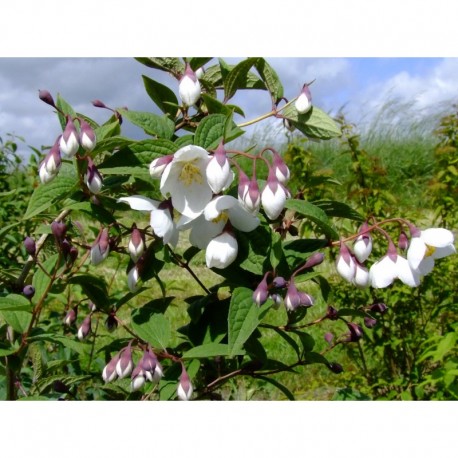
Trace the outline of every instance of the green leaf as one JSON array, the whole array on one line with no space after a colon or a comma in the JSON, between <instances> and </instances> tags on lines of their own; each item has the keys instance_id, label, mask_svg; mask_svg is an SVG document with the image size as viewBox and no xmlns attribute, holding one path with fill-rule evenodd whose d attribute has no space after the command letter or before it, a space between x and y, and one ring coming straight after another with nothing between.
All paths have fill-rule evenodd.
<instances>
[{"instance_id":1,"label":"green leaf","mask_svg":"<svg viewBox=\"0 0 458 458\"><path fill-rule=\"evenodd\" d=\"M193 71L195 71L202 67L211 60L214 58L210 57L194 57L190 59L189 58L189 63Z\"/></svg>"},{"instance_id":2,"label":"green leaf","mask_svg":"<svg viewBox=\"0 0 458 458\"><path fill-rule=\"evenodd\" d=\"M132 111L124 109L118 109L120 114L134 124L142 128L147 134L159 137L160 138L171 139L174 133L175 125L167 116L160 116L156 114L147 112Z\"/></svg>"},{"instance_id":3,"label":"green leaf","mask_svg":"<svg viewBox=\"0 0 458 458\"><path fill-rule=\"evenodd\" d=\"M44 294L46 290L51 282L51 278L40 268L37 268L34 275L32 280L32 284L35 289L35 298L41 298ZM56 267L57 262L59 258L59 254L53 254L41 264L48 274L52 275L52 274Z\"/></svg>"},{"instance_id":4,"label":"green leaf","mask_svg":"<svg viewBox=\"0 0 458 458\"><path fill-rule=\"evenodd\" d=\"M219 65L215 65L208 68L205 73L203 77L201 78L201 82L206 82L215 87L222 88L224 82L227 75L236 65L228 65L223 59L219 59ZM249 89L253 89L266 90L267 89L263 81L259 79L259 77L252 72L249 72L243 87L238 87L239 90Z\"/></svg>"},{"instance_id":5,"label":"green leaf","mask_svg":"<svg viewBox=\"0 0 458 458\"><path fill-rule=\"evenodd\" d=\"M276 380L269 377L264 376L260 375L257 375L256 378L262 380L271 384L281 391L287 398L288 399L294 401L295 399L294 395L291 392L288 388L281 383Z\"/></svg>"},{"instance_id":6,"label":"green leaf","mask_svg":"<svg viewBox=\"0 0 458 458\"><path fill-rule=\"evenodd\" d=\"M314 106L305 114L299 114L293 104L290 104L280 113L289 120L291 124L308 137L325 140L341 136L342 132L337 124L330 116L320 109Z\"/></svg>"},{"instance_id":7,"label":"green leaf","mask_svg":"<svg viewBox=\"0 0 458 458\"><path fill-rule=\"evenodd\" d=\"M272 231L272 239L270 253L270 263L273 269L277 267L281 260L283 256L283 252L281 235L277 232Z\"/></svg>"},{"instance_id":8,"label":"green leaf","mask_svg":"<svg viewBox=\"0 0 458 458\"><path fill-rule=\"evenodd\" d=\"M218 145L224 137L225 125L227 118L224 114L214 114L208 116L201 121L195 132L194 139L195 144L207 150L216 149Z\"/></svg>"},{"instance_id":9,"label":"green leaf","mask_svg":"<svg viewBox=\"0 0 458 458\"><path fill-rule=\"evenodd\" d=\"M232 294L229 311L228 320L228 334L229 356L234 356L242 349L243 345L248 339L260 323L259 316L260 309L255 304L252 297L253 291L247 288L236 288Z\"/></svg>"},{"instance_id":10,"label":"green leaf","mask_svg":"<svg viewBox=\"0 0 458 458\"><path fill-rule=\"evenodd\" d=\"M230 105L224 104L215 98L207 94L203 93L202 98L207 108L209 114L218 114L218 113L226 115L231 115L234 111L242 116L244 116L244 112L236 105Z\"/></svg>"},{"instance_id":11,"label":"green leaf","mask_svg":"<svg viewBox=\"0 0 458 458\"><path fill-rule=\"evenodd\" d=\"M5 297L0 297L0 312L17 311L25 311L29 312L32 308L30 301L23 296L16 294L11 294Z\"/></svg>"},{"instance_id":12,"label":"green leaf","mask_svg":"<svg viewBox=\"0 0 458 458\"><path fill-rule=\"evenodd\" d=\"M140 338L149 343L154 347L164 349L167 347L171 338L171 326L168 320L160 313L150 313L152 314L142 313L142 309L137 309L132 312L132 326L134 331Z\"/></svg>"},{"instance_id":13,"label":"green leaf","mask_svg":"<svg viewBox=\"0 0 458 458\"><path fill-rule=\"evenodd\" d=\"M277 74L273 68L269 65L265 59L261 58L258 58L255 64L255 67L264 82L272 97L274 104L282 98L284 93L282 84Z\"/></svg>"},{"instance_id":14,"label":"green leaf","mask_svg":"<svg viewBox=\"0 0 458 458\"><path fill-rule=\"evenodd\" d=\"M167 115L173 120L176 116L177 112L179 103L175 94L170 88L144 75L142 75L143 80L146 91L152 100L154 101L161 111Z\"/></svg>"},{"instance_id":15,"label":"green leaf","mask_svg":"<svg viewBox=\"0 0 458 458\"><path fill-rule=\"evenodd\" d=\"M348 219L360 222L364 221L364 217L359 213L348 205L344 203L336 201L330 200L322 200L310 202L314 205L320 208L330 217L339 217Z\"/></svg>"},{"instance_id":16,"label":"green leaf","mask_svg":"<svg viewBox=\"0 0 458 458\"><path fill-rule=\"evenodd\" d=\"M285 256L287 260L289 266L293 269L297 268L299 264L303 264L308 257L316 251L323 248L327 245L327 241L318 239L297 239L285 243L283 248Z\"/></svg>"},{"instance_id":17,"label":"green leaf","mask_svg":"<svg viewBox=\"0 0 458 458\"><path fill-rule=\"evenodd\" d=\"M188 134L186 135L181 136L183 137L178 137L174 142L177 148L177 149L186 146L194 144L194 135L192 134Z\"/></svg>"},{"instance_id":18,"label":"green leaf","mask_svg":"<svg viewBox=\"0 0 458 458\"><path fill-rule=\"evenodd\" d=\"M285 207L289 209L297 212L304 216L309 220L316 224L317 226L326 237L332 240L338 240L339 236L336 230L333 226L325 212L320 208L308 202L302 200L296 199L288 199L285 204Z\"/></svg>"},{"instance_id":19,"label":"green leaf","mask_svg":"<svg viewBox=\"0 0 458 458\"><path fill-rule=\"evenodd\" d=\"M63 99L60 94L58 94L56 100L56 107L61 111L57 111L58 117L63 131L65 128L67 123L66 119L64 115L69 115L73 118L77 117L76 116L76 113L69 103ZM64 114L63 116L61 113L62 111Z\"/></svg>"},{"instance_id":20,"label":"green leaf","mask_svg":"<svg viewBox=\"0 0 458 458\"><path fill-rule=\"evenodd\" d=\"M76 183L77 181L76 176L70 176L63 174L61 168L61 171L57 177L52 181L50 183L42 184L37 188L34 191L31 197L25 214L23 219L29 219L37 215L46 210L58 201L68 196L76 187Z\"/></svg>"},{"instance_id":21,"label":"green leaf","mask_svg":"<svg viewBox=\"0 0 458 458\"><path fill-rule=\"evenodd\" d=\"M255 230L248 233L241 232L237 234L237 238L239 247L237 262L238 261L240 267L253 273L261 276L269 266L270 258L269 253L271 241L271 233L263 226L259 226Z\"/></svg>"},{"instance_id":22,"label":"green leaf","mask_svg":"<svg viewBox=\"0 0 458 458\"><path fill-rule=\"evenodd\" d=\"M224 82L224 88L225 94L224 101L226 102L235 95L236 92L239 88L246 87L248 76L249 71L258 60L258 58L249 58L244 60L235 66L227 75Z\"/></svg>"},{"instance_id":23,"label":"green leaf","mask_svg":"<svg viewBox=\"0 0 458 458\"><path fill-rule=\"evenodd\" d=\"M123 167L99 168L99 172L105 175L124 175L136 177L146 180L150 177L148 169L144 167L133 167L125 166Z\"/></svg>"},{"instance_id":24,"label":"green leaf","mask_svg":"<svg viewBox=\"0 0 458 458\"><path fill-rule=\"evenodd\" d=\"M93 151L102 151L97 147L97 143L106 140L113 138L119 135L121 131L120 126L119 120L115 120L98 127L94 130L96 137L97 142L95 147Z\"/></svg>"},{"instance_id":25,"label":"green leaf","mask_svg":"<svg viewBox=\"0 0 458 458\"><path fill-rule=\"evenodd\" d=\"M22 334L26 332L30 324L33 315L29 312L23 311L6 311L0 313L3 317L6 322L18 333Z\"/></svg>"},{"instance_id":26,"label":"green leaf","mask_svg":"<svg viewBox=\"0 0 458 458\"><path fill-rule=\"evenodd\" d=\"M161 57L157 58L151 57L138 57L140 58L135 58L137 61L151 68L157 69L175 74L183 73L185 68L184 63L179 59L175 57Z\"/></svg>"},{"instance_id":27,"label":"green leaf","mask_svg":"<svg viewBox=\"0 0 458 458\"><path fill-rule=\"evenodd\" d=\"M84 294L96 305L98 309L102 309L106 308L109 303L108 291L106 283L103 278L87 274L73 275L68 281L69 284L76 284L80 285L82 289Z\"/></svg>"},{"instance_id":28,"label":"green leaf","mask_svg":"<svg viewBox=\"0 0 458 458\"><path fill-rule=\"evenodd\" d=\"M188 351L183 354L182 358L185 359L202 358L206 358L218 356L228 356L230 353L229 347L227 344L217 343L208 343L195 347ZM239 350L235 355L241 355L245 354L244 350Z\"/></svg>"}]
</instances>

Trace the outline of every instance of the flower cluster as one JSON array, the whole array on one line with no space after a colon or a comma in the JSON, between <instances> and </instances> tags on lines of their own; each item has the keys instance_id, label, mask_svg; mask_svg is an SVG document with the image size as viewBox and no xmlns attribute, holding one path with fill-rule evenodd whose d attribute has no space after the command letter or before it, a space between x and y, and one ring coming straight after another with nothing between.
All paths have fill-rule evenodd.
<instances>
[{"instance_id":1,"label":"flower cluster","mask_svg":"<svg viewBox=\"0 0 458 458\"><path fill-rule=\"evenodd\" d=\"M410 239L403 230L399 237L398 248L388 235L376 224L371 227L366 223L361 227L358 235L353 245L353 251L341 240L340 245L340 251L336 261L336 270L343 278L357 286L363 288L370 286L377 288L385 288L392 284L396 278L408 286L415 287L419 286L422 277L430 273L433 269L435 260L457 252L454 245L454 236L452 232L443 228L430 228L422 231L409 222L404 222L410 229ZM364 264L371 255L373 245L371 233L375 230L381 231L388 241L387 253L368 268ZM398 251L406 251L406 257L402 256Z\"/></svg>"}]
</instances>

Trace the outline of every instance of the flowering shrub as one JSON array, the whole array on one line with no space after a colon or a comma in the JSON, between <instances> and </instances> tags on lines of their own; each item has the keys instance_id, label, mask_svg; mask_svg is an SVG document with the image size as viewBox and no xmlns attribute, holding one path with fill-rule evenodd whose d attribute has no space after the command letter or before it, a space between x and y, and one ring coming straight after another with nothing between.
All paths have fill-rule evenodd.
<instances>
[{"instance_id":1,"label":"flowering shrub","mask_svg":"<svg viewBox=\"0 0 458 458\"><path fill-rule=\"evenodd\" d=\"M220 59L216 65L206 58L142 58L137 60L156 71L165 71L176 79L174 90L144 75L145 90L163 115L109 107L97 99L92 104L111 113L102 126L74 110L60 95L55 99L46 89L39 92L40 99L55 109L63 131L38 168L40 183L31 196L23 219L34 222L34 230L24 236L24 247L29 256L19 276L5 285L5 295L0 298L3 337L0 353L4 360L8 399L55 396L56 391L71 399L205 399L221 397L222 386L233 378L246 377L274 385L290 400L295 396L274 374L304 370L308 365L321 364L337 375L344 368L328 356L337 345L355 345L365 336L362 326L376 326L375 314L385 312L387 305L376 302L359 309L337 309L330 304L328 276L331 268L355 288L385 288L398 281L415 288L433 269L435 260L455 253L453 232L440 228L419 228L405 218L380 219L358 213L345 203L329 200L310 203L303 191L293 196L288 188L291 171L279 152L267 145L242 150L233 145L245 127L270 118L307 137L323 141L342 135L338 123L312 103L310 82L292 100L285 99L283 87L274 69L263 58L250 58L232 66ZM187 291L188 319L183 327L172 320L168 309L175 303L161 277L170 267L187 270L203 294ZM272 110L254 119L236 124L234 114L244 115L242 108L228 103L239 90L256 90L271 99ZM272 331L293 356L294 361L272 359L263 344L263 334ZM346 331L338 336L323 332L323 343L317 343L305 329L326 322L345 322ZM142 128L149 138L135 141L121 135L121 124L128 121ZM207 269L212 269L218 279L210 285L196 273L195 264L202 250ZM319 318L307 318L309 308L320 306ZM347 221L345 234L338 230L334 220ZM337 254L335 267L328 253ZM384 255L373 256L373 246ZM158 285L161 294L151 298Z\"/></svg>"}]
</instances>

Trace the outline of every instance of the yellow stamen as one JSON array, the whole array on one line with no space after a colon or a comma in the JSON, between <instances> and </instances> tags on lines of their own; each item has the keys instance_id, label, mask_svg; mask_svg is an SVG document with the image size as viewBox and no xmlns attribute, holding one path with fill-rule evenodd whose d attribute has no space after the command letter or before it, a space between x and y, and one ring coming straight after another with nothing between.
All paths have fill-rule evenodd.
<instances>
[{"instance_id":1,"label":"yellow stamen","mask_svg":"<svg viewBox=\"0 0 458 458\"><path fill-rule=\"evenodd\" d=\"M180 174L180 181L184 183L186 186L190 186L193 182L197 182L199 184L203 184L203 179L201 173L200 168L194 164L195 160L191 162L187 162L183 167Z\"/></svg>"},{"instance_id":2,"label":"yellow stamen","mask_svg":"<svg viewBox=\"0 0 458 458\"><path fill-rule=\"evenodd\" d=\"M426 258L427 257L431 256L436 250L436 248L427 244L424 245L426 245L426 249L424 257Z\"/></svg>"},{"instance_id":3,"label":"yellow stamen","mask_svg":"<svg viewBox=\"0 0 458 458\"><path fill-rule=\"evenodd\" d=\"M212 220L213 223L218 223L222 221L225 223L227 222L229 218L227 212L222 211L217 217Z\"/></svg>"}]
</instances>

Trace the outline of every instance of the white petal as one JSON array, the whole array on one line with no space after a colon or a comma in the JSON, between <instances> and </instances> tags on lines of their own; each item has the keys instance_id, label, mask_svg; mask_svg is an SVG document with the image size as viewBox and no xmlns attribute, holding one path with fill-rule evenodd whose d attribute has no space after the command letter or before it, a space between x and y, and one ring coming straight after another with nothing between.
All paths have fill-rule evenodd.
<instances>
[{"instance_id":1,"label":"white petal","mask_svg":"<svg viewBox=\"0 0 458 458\"><path fill-rule=\"evenodd\" d=\"M231 235L227 233L224 233L211 240L206 249L206 259L207 267L212 268L214 267L222 269L226 268L228 266L237 258L238 248L237 240Z\"/></svg>"},{"instance_id":2,"label":"white petal","mask_svg":"<svg viewBox=\"0 0 458 458\"><path fill-rule=\"evenodd\" d=\"M271 188L267 185L261 194L261 199L262 205L269 219L273 220L277 218L280 214L284 207L286 200L286 195L282 187L279 184L275 193L272 192Z\"/></svg>"},{"instance_id":3,"label":"white petal","mask_svg":"<svg viewBox=\"0 0 458 458\"><path fill-rule=\"evenodd\" d=\"M407 259L410 265L413 269L417 269L422 260L424 259L427 247L421 237L412 237L409 246L407 253Z\"/></svg>"},{"instance_id":4,"label":"white petal","mask_svg":"<svg viewBox=\"0 0 458 458\"><path fill-rule=\"evenodd\" d=\"M165 237L173 231L174 227L173 221L171 217L170 211L167 209L159 209L151 212L150 223L153 229L155 234L159 237Z\"/></svg>"},{"instance_id":5,"label":"white petal","mask_svg":"<svg viewBox=\"0 0 458 458\"><path fill-rule=\"evenodd\" d=\"M188 76L184 76L181 80L179 84L179 94L181 99L186 105L191 106L195 104L199 100L201 93L201 89L200 84L198 80L194 81Z\"/></svg>"},{"instance_id":6,"label":"white petal","mask_svg":"<svg viewBox=\"0 0 458 458\"><path fill-rule=\"evenodd\" d=\"M203 148L196 145L188 145L181 148L176 152L174 153L174 157L173 162L178 162L182 161L186 162L195 160L196 159L202 159L208 161L210 157L207 151Z\"/></svg>"},{"instance_id":7,"label":"white petal","mask_svg":"<svg viewBox=\"0 0 458 458\"><path fill-rule=\"evenodd\" d=\"M356 271L356 265L352 257L350 260L348 264L343 258L340 254L337 258L336 265L337 272L346 280L351 283L354 279Z\"/></svg>"},{"instance_id":8,"label":"white petal","mask_svg":"<svg viewBox=\"0 0 458 458\"><path fill-rule=\"evenodd\" d=\"M410 264L404 257L398 256L396 264L397 277L405 284L412 287L417 287L420 283L420 274L418 270L412 269Z\"/></svg>"},{"instance_id":9,"label":"white petal","mask_svg":"<svg viewBox=\"0 0 458 458\"><path fill-rule=\"evenodd\" d=\"M225 196L220 196L213 199L205 206L204 213L205 219L211 221L219 217L222 212L231 208L238 204L237 199L229 195L223 195Z\"/></svg>"},{"instance_id":10,"label":"white petal","mask_svg":"<svg viewBox=\"0 0 458 458\"><path fill-rule=\"evenodd\" d=\"M452 232L444 228L429 228L421 232L421 237L426 244L435 247L445 247L454 243L454 236Z\"/></svg>"},{"instance_id":11,"label":"white petal","mask_svg":"<svg viewBox=\"0 0 458 458\"><path fill-rule=\"evenodd\" d=\"M240 201L236 201L236 205L230 209L228 211L231 224L237 229L244 232L250 232L260 225L260 220L249 212L245 210L239 202Z\"/></svg>"},{"instance_id":12,"label":"white petal","mask_svg":"<svg viewBox=\"0 0 458 458\"><path fill-rule=\"evenodd\" d=\"M215 223L211 221L206 220L202 214L200 217L194 220L189 238L191 244L201 249L205 249L212 239L222 232L226 223L224 220L219 221Z\"/></svg>"},{"instance_id":13,"label":"white petal","mask_svg":"<svg viewBox=\"0 0 458 458\"><path fill-rule=\"evenodd\" d=\"M356 266L355 275L353 281L353 283L357 286L361 288L364 288L368 286L370 281L369 272L366 268L362 266L357 264Z\"/></svg>"},{"instance_id":14,"label":"white petal","mask_svg":"<svg viewBox=\"0 0 458 458\"><path fill-rule=\"evenodd\" d=\"M124 202L130 205L131 208L135 210L146 211L150 211L155 210L159 207L159 202L140 195L136 195L128 197L122 197L117 200L117 202Z\"/></svg>"},{"instance_id":15,"label":"white petal","mask_svg":"<svg viewBox=\"0 0 458 458\"><path fill-rule=\"evenodd\" d=\"M305 94L301 93L298 98L297 98L295 103L295 107L298 112L298 113L303 114L309 111L311 107L311 102Z\"/></svg>"},{"instance_id":16,"label":"white petal","mask_svg":"<svg viewBox=\"0 0 458 458\"><path fill-rule=\"evenodd\" d=\"M422 276L428 275L433 270L435 262L434 263L434 259L431 255L430 257L427 257L422 260L418 267L418 270Z\"/></svg>"},{"instance_id":17,"label":"white petal","mask_svg":"<svg viewBox=\"0 0 458 458\"><path fill-rule=\"evenodd\" d=\"M396 264L387 256L381 259L381 260L374 263L369 270L370 282L373 288L384 288L388 286L393 282L397 275Z\"/></svg>"},{"instance_id":18,"label":"white petal","mask_svg":"<svg viewBox=\"0 0 458 458\"><path fill-rule=\"evenodd\" d=\"M231 172L229 162L226 160L221 168L221 166L214 156L209 162L206 168L206 177L209 184L213 192L216 194L220 192L231 183L233 175Z\"/></svg>"},{"instance_id":19,"label":"white petal","mask_svg":"<svg viewBox=\"0 0 458 458\"><path fill-rule=\"evenodd\" d=\"M439 247L435 249L431 256L434 259L439 259L450 255L456 253L456 250L454 245L450 245L443 247Z\"/></svg>"},{"instance_id":20,"label":"white petal","mask_svg":"<svg viewBox=\"0 0 458 458\"><path fill-rule=\"evenodd\" d=\"M353 251L355 256L358 260L361 264L362 263L367 260L372 250L372 241L369 237L369 239L363 237L359 238L359 236L353 246Z\"/></svg>"}]
</instances>

